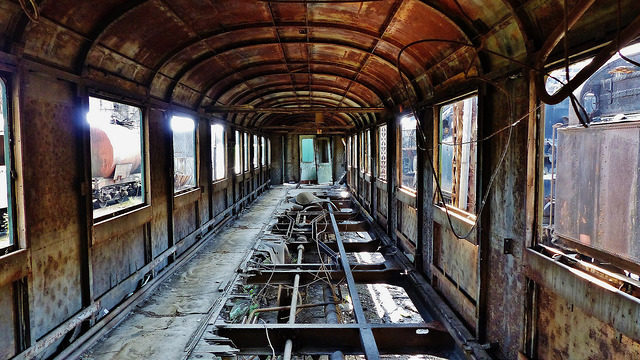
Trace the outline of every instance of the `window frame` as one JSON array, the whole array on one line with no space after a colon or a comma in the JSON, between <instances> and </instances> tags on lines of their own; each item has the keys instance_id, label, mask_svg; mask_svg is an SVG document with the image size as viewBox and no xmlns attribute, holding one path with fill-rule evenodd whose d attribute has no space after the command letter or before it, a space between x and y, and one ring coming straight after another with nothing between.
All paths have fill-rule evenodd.
<instances>
[{"instance_id":1,"label":"window frame","mask_svg":"<svg viewBox=\"0 0 640 360\"><path fill-rule=\"evenodd\" d=\"M9 245L0 248L0 256L6 255L21 249L26 244L21 244L19 233L20 231L17 223L18 219L18 200L16 194L16 178L10 174L16 172L15 151L13 144L15 144L15 123L13 115L13 110L10 93L11 85L11 78L0 71L0 100L4 106L0 108L1 114L4 118L4 140L2 145L4 149L7 189L7 199L8 233Z\"/></svg>"},{"instance_id":2,"label":"window frame","mask_svg":"<svg viewBox=\"0 0 640 360\"><path fill-rule=\"evenodd\" d=\"M138 108L140 112L140 135L141 157L141 168L140 170L142 178L141 185L142 202L123 209L118 210L98 217L93 217L93 208L89 209L94 227L98 223L105 222L120 216L135 212L151 204L150 193L150 177L148 173L148 146L147 148L148 133L147 112L143 104L123 100L114 96L100 92L93 91L89 91L86 97L87 111L89 111L88 105L91 98L95 98L134 107ZM90 127L88 122L83 118L87 131L88 146L87 153L90 159L91 159L91 146ZM89 182L92 178L91 171L91 160L89 162Z\"/></svg>"},{"instance_id":3,"label":"window frame","mask_svg":"<svg viewBox=\"0 0 640 360\"><path fill-rule=\"evenodd\" d=\"M376 161L377 171L377 179L383 182L387 182L388 176L388 171L387 167L388 163L387 155L388 147L387 130L388 132L387 124L382 124L376 128L377 141L378 147L378 156ZM382 142L381 129L384 127L385 131L384 152L381 143ZM384 155L385 161L384 172L384 176L382 176L383 172L382 171L383 168L381 162Z\"/></svg>"},{"instance_id":4,"label":"window frame","mask_svg":"<svg viewBox=\"0 0 640 360\"><path fill-rule=\"evenodd\" d=\"M267 166L271 166L272 157L271 150L271 139L269 138L267 138Z\"/></svg>"},{"instance_id":5,"label":"window frame","mask_svg":"<svg viewBox=\"0 0 640 360\"><path fill-rule=\"evenodd\" d=\"M252 165L252 169L257 169L260 167L259 154L260 156L259 147L259 139L258 135L254 134L252 134L252 143L253 141L252 148L253 158Z\"/></svg>"},{"instance_id":6,"label":"window frame","mask_svg":"<svg viewBox=\"0 0 640 360\"><path fill-rule=\"evenodd\" d=\"M197 117L193 117L190 115L178 112L171 113L170 121L175 117L189 118L193 121L194 127L193 133L194 155L194 185L183 189L177 190L175 188L175 183L173 186L173 192L174 196L180 195L184 193L199 189L199 181L200 173L198 168L199 160L198 131L198 126L199 122ZM175 161L175 153L174 134L173 129L171 129L172 139L172 160ZM175 167L173 170L174 177L175 175Z\"/></svg>"},{"instance_id":7,"label":"window frame","mask_svg":"<svg viewBox=\"0 0 640 360\"><path fill-rule=\"evenodd\" d=\"M549 241L545 242L545 236L549 228L553 228L557 209L556 181L559 175L552 166L551 170L553 175L550 186L552 201L552 209L550 215L550 224L544 225L544 213L545 200L544 177L545 173L544 168L547 112L547 108L560 104L551 105L545 104L536 98L541 105L537 110L537 114L542 124L536 128L537 139L535 150L538 154L538 159L535 163L533 171L537 180L534 191L537 199L536 204L536 218L537 236L533 237L534 245L541 246L545 249L558 249L563 252L570 251L591 258L590 264L594 265L597 269L602 269L605 264L636 275L640 275L640 262L616 253L612 250L591 246L574 239L560 235L554 231L556 241L552 242L549 235ZM578 91L594 76L612 62L620 59L619 53L615 53L607 61L585 80L574 92ZM591 60L596 56L591 52L572 58L568 67ZM616 121L601 120L596 122L592 122L590 128L596 128L601 125L607 126L616 125ZM564 71L564 66L558 65L549 68L548 74L552 74L557 71ZM623 55L628 47L640 45L637 41L620 49ZM639 119L628 120L628 123L640 123ZM557 147L550 157L558 157ZM627 57L638 56L640 51L631 55L627 53ZM549 76L545 76L545 86L549 80ZM573 111L569 104L569 113ZM588 260L579 259L580 263ZM615 88L613 80L610 85ZM557 138L557 130L553 130ZM636 117L640 112L633 113ZM582 100L578 94L578 101ZM558 166L557 159L554 165ZM528 151L534 151L530 147ZM569 123L569 127L574 126ZM612 61L614 57L618 58Z\"/></svg>"},{"instance_id":8,"label":"window frame","mask_svg":"<svg viewBox=\"0 0 640 360\"><path fill-rule=\"evenodd\" d=\"M227 171L228 173L227 164L227 132L225 126L220 123L210 122L211 136L211 169L212 183L223 181L227 178ZM222 150L223 168L223 172L222 177L216 177L216 172L215 170L216 166L215 159L215 155L216 149L214 148L215 138L213 128L216 126L220 126L222 130Z\"/></svg>"},{"instance_id":9,"label":"window frame","mask_svg":"<svg viewBox=\"0 0 640 360\"><path fill-rule=\"evenodd\" d=\"M438 150L433 152L433 159L440 183L442 184L441 169L441 144L440 135L441 121L440 117L442 108L449 105L475 97L476 99L476 116L475 120L476 134L476 139L480 133L480 94L478 90L474 90L454 97L451 97L443 101L436 103L434 107L434 128L433 147ZM475 208L473 212L458 207L451 204L447 204L437 193L437 197L439 206L447 206L447 208L461 214L472 221L476 219L475 211L477 210L479 193L480 189L479 184L480 179L478 175L478 171L480 164L480 147L476 146L476 150L475 166L476 170L475 187ZM444 190L442 190L446 194L450 194Z\"/></svg>"},{"instance_id":10,"label":"window frame","mask_svg":"<svg viewBox=\"0 0 640 360\"><path fill-rule=\"evenodd\" d=\"M403 162L402 140L403 135L402 134L403 130L402 125L402 119L406 117L413 117L413 113L404 113L399 115L397 127L398 129L396 137L397 141L396 151L398 160L397 169L398 169L397 174L398 188L415 197L417 193L417 183L415 189L404 185L403 182L403 168L402 170ZM415 127L416 155L417 156L417 140L418 133L417 129L419 125L416 119L414 117L416 123ZM417 178L417 169L414 169L415 175Z\"/></svg>"},{"instance_id":11,"label":"window frame","mask_svg":"<svg viewBox=\"0 0 640 360\"><path fill-rule=\"evenodd\" d=\"M267 148L266 142L266 138L265 136L261 136L260 139L260 154L261 160L260 162L262 167L266 166L267 165L266 152L266 146Z\"/></svg>"},{"instance_id":12,"label":"window frame","mask_svg":"<svg viewBox=\"0 0 640 360\"><path fill-rule=\"evenodd\" d=\"M351 169L352 165L352 159L351 155L352 151L352 136L347 136L347 147L346 151L347 157L346 155L347 165L347 169Z\"/></svg>"},{"instance_id":13,"label":"window frame","mask_svg":"<svg viewBox=\"0 0 640 360\"><path fill-rule=\"evenodd\" d=\"M236 129L234 131L235 142L234 145L234 175L241 175L242 173L243 162L242 159L242 135L240 130Z\"/></svg>"},{"instance_id":14,"label":"window frame","mask_svg":"<svg viewBox=\"0 0 640 360\"><path fill-rule=\"evenodd\" d=\"M248 132L244 131L243 133L242 140L242 169L243 169L242 173L246 173L250 170L249 163L249 147L248 149L249 143L249 136Z\"/></svg>"}]
</instances>

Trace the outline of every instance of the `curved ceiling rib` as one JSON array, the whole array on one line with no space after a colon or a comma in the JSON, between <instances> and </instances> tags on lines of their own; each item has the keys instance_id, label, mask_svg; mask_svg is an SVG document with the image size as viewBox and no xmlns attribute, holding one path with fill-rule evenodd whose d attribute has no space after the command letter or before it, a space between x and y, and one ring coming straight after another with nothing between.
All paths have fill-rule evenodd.
<instances>
[{"instance_id":1,"label":"curved ceiling rib","mask_svg":"<svg viewBox=\"0 0 640 360\"><path fill-rule=\"evenodd\" d=\"M231 48L207 58L194 60L195 64L188 68L181 70L181 77L174 80L176 84L181 82L182 78L187 75L188 72L193 70L199 66L220 56L235 51L243 51L252 48L275 46L279 46L280 42L267 41L269 42L265 42L246 44ZM348 49L353 51L362 53L364 55L368 54L367 49L355 45L337 42L326 42L314 41L312 45L325 45ZM390 59L378 54L371 54L378 59L384 64L394 69L395 69L394 59ZM293 45L300 45L305 44L305 42L299 41L283 41L282 44ZM403 69L402 72L407 79L411 79L410 74L407 69Z\"/></svg>"},{"instance_id":2,"label":"curved ceiling rib","mask_svg":"<svg viewBox=\"0 0 640 360\"><path fill-rule=\"evenodd\" d=\"M261 96L254 96L242 104L252 105L255 107L259 106L263 106L265 104L256 104L255 101L262 99L268 101L272 99L282 98L286 96L290 97L292 91L284 89L279 90L273 90ZM342 92L339 93L334 90L319 90L313 91L314 95L314 98L331 98L326 96L326 94L337 96L341 96ZM355 100L351 98L347 98L349 106L358 107L365 107L369 105ZM368 116L372 114L363 114L359 113L353 115L360 119L364 116ZM298 91L304 93L310 92L306 89ZM248 116L246 114L242 114L243 118ZM284 96L277 96L281 94ZM343 91L345 89L340 89Z\"/></svg>"},{"instance_id":3,"label":"curved ceiling rib","mask_svg":"<svg viewBox=\"0 0 640 360\"><path fill-rule=\"evenodd\" d=\"M269 97L264 100L256 99L252 102L250 102L247 104L256 107L270 107L281 104L283 100L284 101L288 102L296 97L292 94L288 94L285 92L280 92L282 93L277 93L273 96ZM315 92L313 96L313 101L317 102L319 100L326 100L325 103L335 106L339 105L339 99L336 99L335 96L340 96L340 94L333 93ZM357 103L352 101L349 103L349 106L357 107L361 105ZM250 114L243 114L242 119L251 118ZM361 114L346 114L349 115L363 115ZM308 101L303 105L307 105L310 103ZM280 96L274 96L279 94L283 94ZM304 96L306 94L300 94Z\"/></svg>"},{"instance_id":4,"label":"curved ceiling rib","mask_svg":"<svg viewBox=\"0 0 640 360\"><path fill-rule=\"evenodd\" d=\"M366 84L362 82L357 82L358 84L367 88L372 92L380 99L384 102L386 102L383 100L391 96L390 92L387 90L386 96L382 96L378 89L370 85ZM220 95L215 98L209 97L215 101L219 98L225 95L236 88L245 84L245 82L236 82L227 87L218 93ZM249 79L245 79L246 81L250 81L266 77L277 75L288 75L287 72L280 71L267 74L261 74ZM348 81L349 79L340 74L334 73L325 72L319 73L314 71L313 75L320 76L327 76L339 78L343 79ZM203 92L203 96L208 96L207 94L214 88L212 87L207 89ZM263 83L266 84L269 82L264 79ZM201 106L202 102L198 105Z\"/></svg>"},{"instance_id":5,"label":"curved ceiling rib","mask_svg":"<svg viewBox=\"0 0 640 360\"><path fill-rule=\"evenodd\" d=\"M230 72L223 73L218 77L211 80L204 86L206 90L217 84L222 84L226 82L231 78L246 71L256 72L259 68L276 67L286 66L280 61L265 61L263 62L250 62L245 65ZM298 62L289 62L290 65L298 65L302 71L298 72L302 74L307 73L307 66L328 66L347 71L356 72L359 70L355 67L342 62L339 58L333 62L320 61ZM166 93L166 97L172 97L174 91L179 83L184 83L182 80L174 82L169 88ZM377 82L384 83L388 82L388 79L382 79L370 73L365 74ZM183 75L183 78L188 75ZM395 72L394 75L398 76Z\"/></svg>"}]
</instances>

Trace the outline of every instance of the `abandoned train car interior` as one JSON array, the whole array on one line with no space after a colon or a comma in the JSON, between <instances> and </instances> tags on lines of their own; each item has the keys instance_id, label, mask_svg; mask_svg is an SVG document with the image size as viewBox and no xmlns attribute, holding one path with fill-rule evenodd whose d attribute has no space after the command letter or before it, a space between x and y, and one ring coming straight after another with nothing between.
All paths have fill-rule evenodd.
<instances>
[{"instance_id":1,"label":"abandoned train car interior","mask_svg":"<svg viewBox=\"0 0 640 360\"><path fill-rule=\"evenodd\" d=\"M405 359L640 359L640 0L0 0L0 359Z\"/></svg>"}]
</instances>

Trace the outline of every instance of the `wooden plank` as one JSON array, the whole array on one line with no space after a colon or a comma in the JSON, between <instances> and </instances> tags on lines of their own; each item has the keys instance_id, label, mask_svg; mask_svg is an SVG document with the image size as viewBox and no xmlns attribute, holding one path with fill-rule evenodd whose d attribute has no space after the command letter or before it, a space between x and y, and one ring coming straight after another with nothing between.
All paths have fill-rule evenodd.
<instances>
[{"instance_id":1,"label":"wooden plank","mask_svg":"<svg viewBox=\"0 0 640 360\"><path fill-rule=\"evenodd\" d=\"M92 244L95 245L106 240L116 237L143 225L144 224L151 221L153 214L151 205L148 205L143 207L97 223L93 226L92 239Z\"/></svg>"},{"instance_id":2,"label":"wooden plank","mask_svg":"<svg viewBox=\"0 0 640 360\"><path fill-rule=\"evenodd\" d=\"M196 188L179 194L174 197L174 210L185 206L193 203L196 201L200 200L201 194L201 188Z\"/></svg>"},{"instance_id":3,"label":"wooden plank","mask_svg":"<svg viewBox=\"0 0 640 360\"><path fill-rule=\"evenodd\" d=\"M0 288L15 281L28 276L31 270L30 267L31 262L30 255L30 250L26 249L21 249L0 257Z\"/></svg>"},{"instance_id":4,"label":"wooden plank","mask_svg":"<svg viewBox=\"0 0 640 360\"><path fill-rule=\"evenodd\" d=\"M476 321L476 307L467 297L458 290L457 286L446 277L440 270L433 266L431 268L434 280L434 288L440 291L455 310L459 313L469 326L475 331Z\"/></svg>"}]
</instances>

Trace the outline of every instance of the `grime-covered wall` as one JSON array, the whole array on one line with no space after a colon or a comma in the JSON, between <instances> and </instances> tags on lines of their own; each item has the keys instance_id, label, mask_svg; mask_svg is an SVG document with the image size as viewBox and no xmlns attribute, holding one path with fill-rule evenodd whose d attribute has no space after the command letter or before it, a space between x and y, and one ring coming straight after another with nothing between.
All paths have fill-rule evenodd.
<instances>
[{"instance_id":1,"label":"grime-covered wall","mask_svg":"<svg viewBox=\"0 0 640 360\"><path fill-rule=\"evenodd\" d=\"M367 210L458 318L457 326L481 344L488 344L488 352L497 359L610 358L622 359L637 358L640 347L640 300L623 292L603 285L601 281L563 266L535 251L537 206L538 186L535 179L539 171L536 164L540 144L538 116L539 107L532 80L527 73L516 72L508 76L497 77L492 85L477 84L473 87L478 95L478 139L494 133L490 140L478 143L478 185L477 204L481 204L486 194L487 200L476 227L474 218L449 208L449 216L440 203L434 201L435 183L425 149L418 154L421 185L414 194L398 188L400 165L398 129L400 114L387 121L387 178L381 181L378 166L370 173L363 171L360 141L354 142L354 134L360 138L366 129L350 134L353 144L347 182L356 199ZM422 113L422 126L428 143L437 149L435 117L438 113L437 106ZM432 101L436 104L450 101L471 92L467 86L447 91ZM372 141L372 154L380 156L380 141ZM457 237L470 231L471 235L463 239ZM520 119L516 126L507 126Z\"/></svg>"},{"instance_id":2,"label":"grime-covered wall","mask_svg":"<svg viewBox=\"0 0 640 360\"><path fill-rule=\"evenodd\" d=\"M144 204L116 216L97 222L93 220L90 171L86 168L90 152L86 111L87 95L122 99L117 91L88 87L72 75L63 80L52 68L27 69L13 67L2 73L7 85L7 97L10 104L9 118L12 132L13 167L16 244L13 251L0 255L0 358L11 358L19 353L26 358L51 356L62 350L79 334L94 326L100 328L126 308L120 304L143 293L209 239L211 234L269 187L271 167L266 163L235 176L233 166L233 145L234 125L161 102L151 105L132 96L125 101L142 108L144 140L144 172L146 199ZM174 193L172 134L169 120L173 113L187 114L196 120L197 182L195 187L180 193ZM211 126L214 122L223 125L227 152L224 179L213 181L211 173ZM233 183L245 184L242 193L233 190Z\"/></svg>"},{"instance_id":3,"label":"grime-covered wall","mask_svg":"<svg viewBox=\"0 0 640 360\"><path fill-rule=\"evenodd\" d=\"M294 134L290 133L285 135L271 135L272 158L270 178L272 184L287 183L298 183L301 179L300 150L300 134ZM302 135L313 138L314 140L327 139L325 143L329 148L328 154L330 154L331 168L328 173L331 178L331 182L336 182L347 171L346 167L345 146L342 140L346 141L345 137L341 135ZM314 141L314 164L318 163L321 149L318 141ZM314 178L310 183L314 183L318 180Z\"/></svg>"}]
</instances>

